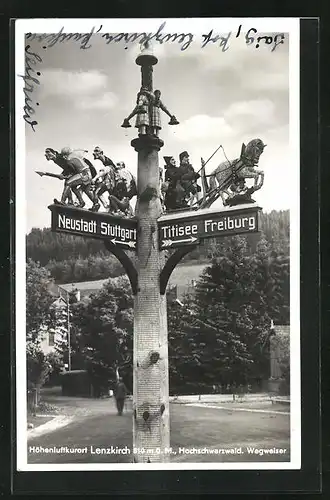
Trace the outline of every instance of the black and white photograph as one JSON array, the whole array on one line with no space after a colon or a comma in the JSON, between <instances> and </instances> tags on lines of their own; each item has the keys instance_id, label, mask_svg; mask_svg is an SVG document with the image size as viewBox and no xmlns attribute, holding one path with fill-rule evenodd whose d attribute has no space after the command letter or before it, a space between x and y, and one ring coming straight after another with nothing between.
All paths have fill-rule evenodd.
<instances>
[{"instance_id":1,"label":"black and white photograph","mask_svg":"<svg viewBox=\"0 0 330 500\"><path fill-rule=\"evenodd\" d=\"M203 470L296 470L301 468L300 318L300 257L299 19L284 18L58 19L17 19L15 23L15 175L16 441L17 471Z\"/></svg>"}]
</instances>

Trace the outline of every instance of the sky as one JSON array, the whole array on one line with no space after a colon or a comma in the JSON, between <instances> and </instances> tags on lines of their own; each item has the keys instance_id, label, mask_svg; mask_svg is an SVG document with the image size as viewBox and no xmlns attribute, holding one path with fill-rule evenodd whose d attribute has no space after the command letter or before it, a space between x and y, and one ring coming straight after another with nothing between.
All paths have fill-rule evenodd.
<instances>
[{"instance_id":1,"label":"sky","mask_svg":"<svg viewBox=\"0 0 330 500\"><path fill-rule=\"evenodd\" d=\"M265 173L264 187L253 196L264 211L290 208L292 166L290 162L289 123L289 38L287 34L285 42L271 51L272 46L262 45L257 49L246 44L243 38L232 38L228 50L224 51L214 42L201 49L200 44L193 44L183 52L177 43L154 44L154 52L159 60L153 71L154 87L161 90L164 103L180 122L178 126L168 126L168 116L162 113L162 128L160 136L165 143L159 154L159 165L164 166L163 155L172 155L178 160L179 153L187 149L196 172L200 169L202 156L206 161L221 144L228 158L233 159L239 156L242 143L255 138L261 138L267 146L259 162L260 167ZM32 101L37 104L34 117L39 122L34 131L26 124L26 233L33 227L50 227L50 212L47 207L55 197L59 198L63 187L63 181L36 175L36 170L59 173L58 166L44 159L44 151L47 146L59 150L64 146L89 150L87 156L98 169L100 161L93 161L92 150L99 145L114 162L122 160L135 175L137 168L137 154L129 143L137 134L134 117L130 129L121 128L122 121L134 108L140 84L140 67L134 63L140 48L139 43L106 44L100 35L95 34L91 48L82 51L78 43L71 41L45 48L39 41L29 41L31 51L37 53L42 60L36 64L35 70L40 72L39 82L33 90ZM205 168L209 174L225 158L221 148ZM214 206L222 206L219 199Z\"/></svg>"}]
</instances>

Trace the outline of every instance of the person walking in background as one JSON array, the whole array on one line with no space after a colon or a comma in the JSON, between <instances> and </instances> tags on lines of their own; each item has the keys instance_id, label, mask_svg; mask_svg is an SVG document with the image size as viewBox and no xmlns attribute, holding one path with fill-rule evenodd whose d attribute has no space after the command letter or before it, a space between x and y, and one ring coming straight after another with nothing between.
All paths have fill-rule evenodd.
<instances>
[{"instance_id":1,"label":"person walking in background","mask_svg":"<svg viewBox=\"0 0 330 500\"><path fill-rule=\"evenodd\" d=\"M124 407L125 400L127 395L127 389L122 379L123 378L119 378L116 386L114 396L115 394L116 403L117 407L118 415L122 415Z\"/></svg>"}]
</instances>

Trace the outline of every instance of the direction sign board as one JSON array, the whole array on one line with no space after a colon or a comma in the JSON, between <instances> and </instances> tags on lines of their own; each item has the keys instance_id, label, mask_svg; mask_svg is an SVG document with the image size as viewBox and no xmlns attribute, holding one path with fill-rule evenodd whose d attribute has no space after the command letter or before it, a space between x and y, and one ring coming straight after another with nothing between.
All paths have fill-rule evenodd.
<instances>
[{"instance_id":1,"label":"direction sign board","mask_svg":"<svg viewBox=\"0 0 330 500\"><path fill-rule=\"evenodd\" d=\"M202 238L217 237L246 233L251 233L258 232L258 214L261 208L253 205L237 205L239 206L217 209L204 209L188 212L180 212L176 214L169 214L161 216L158 220L160 249L173 248L191 244L198 244Z\"/></svg>"},{"instance_id":2,"label":"direction sign board","mask_svg":"<svg viewBox=\"0 0 330 500\"><path fill-rule=\"evenodd\" d=\"M58 205L55 204L48 207L52 213L52 231L66 233L79 236L84 236L106 240L121 248L125 249L136 250L137 232L137 223L136 219L126 219L114 216L107 213L98 213L73 207Z\"/></svg>"}]
</instances>

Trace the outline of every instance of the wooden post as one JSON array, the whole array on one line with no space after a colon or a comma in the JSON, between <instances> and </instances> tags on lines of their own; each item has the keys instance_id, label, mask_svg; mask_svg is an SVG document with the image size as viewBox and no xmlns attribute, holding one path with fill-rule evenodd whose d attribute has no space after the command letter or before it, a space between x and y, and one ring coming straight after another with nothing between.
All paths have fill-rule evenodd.
<instances>
[{"instance_id":1,"label":"wooden post","mask_svg":"<svg viewBox=\"0 0 330 500\"><path fill-rule=\"evenodd\" d=\"M160 273L164 264L164 255L159 249L157 221L162 212L160 197L158 152L164 143L158 137L147 134L134 139L131 144L138 153L138 193L136 209L137 227L137 257L136 261L137 279L137 289L134 300L133 395L133 462L167 462L169 455L166 450L170 445L169 420L168 357L166 295L160 294ZM141 66L142 82L152 90L152 65L157 63L157 58L146 51L137 58L136 63Z\"/></svg>"},{"instance_id":2,"label":"wooden post","mask_svg":"<svg viewBox=\"0 0 330 500\"><path fill-rule=\"evenodd\" d=\"M159 188L159 178L158 151L162 145L162 141L155 137L149 136L142 136L137 139L133 140L132 144L138 152L138 198L136 212L138 223L137 270L137 291L134 300L133 410L133 444L134 462L164 462L169 457L165 450L169 445L168 368L168 350L166 306L166 295L160 295L160 273L164 263L164 257L159 249L157 220L161 214L161 206Z\"/></svg>"}]
</instances>

